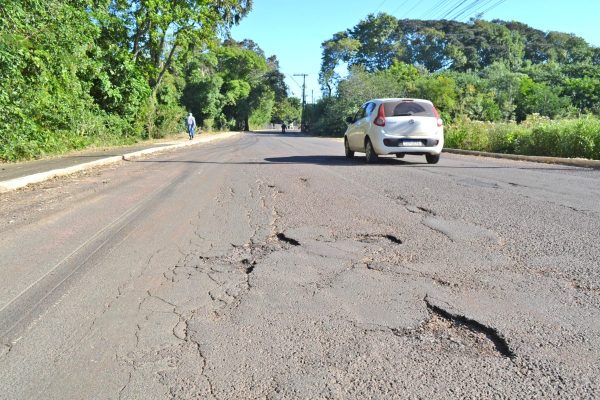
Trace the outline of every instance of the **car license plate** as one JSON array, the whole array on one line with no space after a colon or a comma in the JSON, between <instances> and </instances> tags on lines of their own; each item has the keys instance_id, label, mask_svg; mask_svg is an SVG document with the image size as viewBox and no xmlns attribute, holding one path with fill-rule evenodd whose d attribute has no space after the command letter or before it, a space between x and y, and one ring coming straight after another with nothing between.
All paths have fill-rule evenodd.
<instances>
[{"instance_id":1,"label":"car license plate","mask_svg":"<svg viewBox=\"0 0 600 400\"><path fill-rule=\"evenodd\" d=\"M406 140L402 141L402 146L407 147L419 147L423 145L421 141L415 140Z\"/></svg>"}]
</instances>

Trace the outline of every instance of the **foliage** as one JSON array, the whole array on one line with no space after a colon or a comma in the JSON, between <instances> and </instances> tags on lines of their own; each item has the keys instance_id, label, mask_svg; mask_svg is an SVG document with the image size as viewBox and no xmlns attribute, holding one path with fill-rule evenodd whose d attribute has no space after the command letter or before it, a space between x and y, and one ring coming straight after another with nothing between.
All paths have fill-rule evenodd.
<instances>
[{"instance_id":1,"label":"foliage","mask_svg":"<svg viewBox=\"0 0 600 400\"><path fill-rule=\"evenodd\" d=\"M354 115L358 110L358 106L349 102L342 97L336 96L338 97L325 97L314 106L314 110L311 114L318 116L320 118L315 118L311 125L311 130L316 133L333 136L345 131L347 126L345 119L348 116Z\"/></svg>"},{"instance_id":2,"label":"foliage","mask_svg":"<svg viewBox=\"0 0 600 400\"><path fill-rule=\"evenodd\" d=\"M324 97L316 106L315 120L311 126L315 134L340 135L346 130L345 118L367 100L373 98L398 97L426 98L433 102L448 125L449 138L448 145L459 144L461 148L484 149L506 152L522 151L528 154L540 153L585 156L598 153L594 146L597 136L591 132L597 125L597 119L585 119L579 126L573 118L579 115L600 115L600 78L599 49L590 46L582 39L570 34L540 31L518 22L472 20L468 23L453 21L398 20L386 14L369 16L352 28L334 35L322 44L323 54L320 76ZM532 122L531 115L543 117L541 121L566 118L568 122L552 123ZM336 71L342 64L348 67L348 75L342 78ZM561 134L559 129L569 129Z\"/></svg>"},{"instance_id":3,"label":"foliage","mask_svg":"<svg viewBox=\"0 0 600 400\"><path fill-rule=\"evenodd\" d=\"M502 123L494 123L464 120L456 121L446 127L446 143L448 147L472 150L529 155L566 157L579 157L595 159L600 159L600 119L596 117L589 117L577 119L569 119L554 121L547 118L533 116L520 125L514 122Z\"/></svg>"},{"instance_id":4,"label":"foliage","mask_svg":"<svg viewBox=\"0 0 600 400\"><path fill-rule=\"evenodd\" d=\"M45 2L34 0L23 1L7 0L0 9L0 159L11 160L29 157L59 150L79 148L93 142L95 137L104 135L108 126L112 126L114 121L101 112L90 112L95 106L88 90L91 82L80 79L79 74L93 67L86 54L87 49L93 46L96 32L80 2L52 0Z\"/></svg>"},{"instance_id":5,"label":"foliage","mask_svg":"<svg viewBox=\"0 0 600 400\"><path fill-rule=\"evenodd\" d=\"M569 99L560 96L557 89L550 87L543 83L534 82L531 78L527 77L522 79L519 91L519 100L516 113L518 121L523 121L527 115L536 113L548 117L556 117L567 110L569 105Z\"/></svg>"},{"instance_id":6,"label":"foliage","mask_svg":"<svg viewBox=\"0 0 600 400\"><path fill-rule=\"evenodd\" d=\"M377 15L371 14L352 28L334 34L332 38L322 43L323 57L320 77L323 86L330 85L337 66L341 63L346 63L350 66L361 65L370 72L389 68L395 61L422 66L431 72L451 69L464 72L480 70L497 62L504 63L511 71L530 64L559 63L557 64L591 63L598 64L598 49L589 46L583 39L571 34L556 32L543 32L518 22L473 20L468 23L444 20L399 20L388 14L381 13Z\"/></svg>"},{"instance_id":7,"label":"foliage","mask_svg":"<svg viewBox=\"0 0 600 400\"><path fill-rule=\"evenodd\" d=\"M271 122L279 124L282 123L299 123L301 119L302 109L302 104L300 99L293 97L289 97L279 101L276 100L273 109L272 120Z\"/></svg>"},{"instance_id":8,"label":"foliage","mask_svg":"<svg viewBox=\"0 0 600 400\"><path fill-rule=\"evenodd\" d=\"M58 153L91 145L129 143L145 138L160 137L182 129L186 111L192 111L206 128L239 128L271 122L275 102L287 102L287 88L275 57L266 58L259 46L250 40L238 42L227 39L221 44L220 35L227 37L227 30L251 10L252 0L224 0L220 1L190 0L4 0L0 9L0 160L8 161L38 157L51 153Z\"/></svg>"}]
</instances>

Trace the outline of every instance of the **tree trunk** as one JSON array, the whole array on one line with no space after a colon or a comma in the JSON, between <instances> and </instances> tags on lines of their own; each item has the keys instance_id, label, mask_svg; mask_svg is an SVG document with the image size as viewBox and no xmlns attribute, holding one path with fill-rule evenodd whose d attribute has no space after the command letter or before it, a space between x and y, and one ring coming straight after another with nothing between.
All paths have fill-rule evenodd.
<instances>
[{"instance_id":1,"label":"tree trunk","mask_svg":"<svg viewBox=\"0 0 600 400\"><path fill-rule=\"evenodd\" d=\"M145 27L148 23L148 20L146 19L140 24L138 24L138 17L141 12L142 8L140 8L134 15L136 22L136 30L134 36L132 53L133 51L134 61L137 62L138 56L140 49L139 43L143 34Z\"/></svg>"},{"instance_id":2,"label":"tree trunk","mask_svg":"<svg viewBox=\"0 0 600 400\"><path fill-rule=\"evenodd\" d=\"M161 56L163 53L163 51L165 43L166 35L166 31L163 31L161 38L159 42L156 50L153 56L153 62L154 66L158 69L160 66L160 62Z\"/></svg>"},{"instance_id":3,"label":"tree trunk","mask_svg":"<svg viewBox=\"0 0 600 400\"><path fill-rule=\"evenodd\" d=\"M163 65L154 85L153 90L153 94L156 95L159 86L167 70L170 65L175 51L177 46L177 43L175 42L172 47L167 58L163 64Z\"/></svg>"}]
</instances>

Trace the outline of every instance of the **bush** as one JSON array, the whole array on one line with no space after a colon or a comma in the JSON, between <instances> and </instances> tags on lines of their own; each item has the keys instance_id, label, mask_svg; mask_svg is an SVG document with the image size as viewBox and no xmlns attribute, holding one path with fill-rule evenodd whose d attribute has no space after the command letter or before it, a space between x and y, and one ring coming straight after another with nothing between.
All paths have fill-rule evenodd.
<instances>
[{"instance_id":1,"label":"bush","mask_svg":"<svg viewBox=\"0 0 600 400\"><path fill-rule=\"evenodd\" d=\"M578 119L552 120L537 116L530 116L527 120L520 124L512 122L504 123L479 122L462 119L446 126L446 147L470 150L528 155L566 157L578 157L594 159L600 159L600 119L596 117L586 117Z\"/></svg>"},{"instance_id":2,"label":"bush","mask_svg":"<svg viewBox=\"0 0 600 400\"><path fill-rule=\"evenodd\" d=\"M360 107L360 103L355 105L338 97L327 97L320 100L315 106L313 113L316 118L311 124L311 132L322 135L329 136L342 136L347 127L346 118L356 113Z\"/></svg>"}]
</instances>

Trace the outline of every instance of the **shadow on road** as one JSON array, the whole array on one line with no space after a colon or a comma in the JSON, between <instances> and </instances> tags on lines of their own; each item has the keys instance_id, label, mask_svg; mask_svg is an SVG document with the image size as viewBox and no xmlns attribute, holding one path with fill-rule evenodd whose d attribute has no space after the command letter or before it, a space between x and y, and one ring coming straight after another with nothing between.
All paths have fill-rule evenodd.
<instances>
[{"instance_id":1,"label":"shadow on road","mask_svg":"<svg viewBox=\"0 0 600 400\"><path fill-rule=\"evenodd\" d=\"M344 156L324 155L308 155L304 156L268 157L262 161L242 161L236 162L192 160L124 160L128 162L139 163L180 163L203 164L238 165L262 165L295 164L299 165L308 164L327 166L368 166L374 168L384 166L396 166L425 168L454 169L495 169L520 170L561 171L565 172L578 171L579 169L575 167L555 167L549 168L542 165L538 167L493 166L452 166L440 164L434 165L427 164L424 160L422 161L411 162L404 160L391 157L381 157L376 164L366 164L364 157L359 156L353 159L348 159Z\"/></svg>"},{"instance_id":2,"label":"shadow on road","mask_svg":"<svg viewBox=\"0 0 600 400\"><path fill-rule=\"evenodd\" d=\"M409 167L451 169L502 169L525 170L562 171L570 171L577 170L577 168L568 166L562 167L555 167L549 168L542 164L538 167L495 166L483 166L477 165L453 166L441 164L427 164L424 158L421 162L421 155L417 158L401 159L387 156L379 158L377 163L368 165L369 167L386 166L391 165ZM364 156L358 156L353 159L348 159L344 156L322 155L307 155L305 156L293 156L264 158L265 162L279 164L313 164L330 166L345 165L367 165Z\"/></svg>"},{"instance_id":3,"label":"shadow on road","mask_svg":"<svg viewBox=\"0 0 600 400\"><path fill-rule=\"evenodd\" d=\"M299 138L303 138L308 137L319 139L328 139L337 138L334 136L319 136L308 133L304 133L298 130L288 130L285 134L278 130L262 130L258 131L244 132L248 134L253 134L261 136L267 135L271 137Z\"/></svg>"},{"instance_id":4,"label":"shadow on road","mask_svg":"<svg viewBox=\"0 0 600 400\"><path fill-rule=\"evenodd\" d=\"M276 157L265 158L264 160L269 163L298 164L312 164L333 166L338 165L361 165L366 164L364 158L360 156L354 159L349 159L344 156L322 155L309 155L305 156L298 156ZM372 165L374 166L381 165L401 165L399 164L410 165L414 164L423 165L420 163L411 163L394 158L386 157L384 158L380 158L378 163Z\"/></svg>"}]
</instances>

